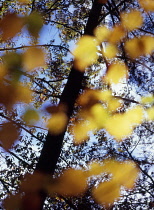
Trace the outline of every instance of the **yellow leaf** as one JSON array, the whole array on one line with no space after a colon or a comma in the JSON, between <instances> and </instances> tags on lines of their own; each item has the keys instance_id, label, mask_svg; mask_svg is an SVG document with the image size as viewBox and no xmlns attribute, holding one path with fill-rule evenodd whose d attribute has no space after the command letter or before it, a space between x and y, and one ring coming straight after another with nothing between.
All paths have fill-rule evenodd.
<instances>
[{"instance_id":1,"label":"yellow leaf","mask_svg":"<svg viewBox=\"0 0 154 210\"><path fill-rule=\"evenodd\" d=\"M30 89L27 87L19 84L13 88L15 88L15 95L13 96L17 103L17 101L18 101L22 102L27 103L31 102L32 98L32 93Z\"/></svg>"},{"instance_id":2,"label":"yellow leaf","mask_svg":"<svg viewBox=\"0 0 154 210\"><path fill-rule=\"evenodd\" d=\"M100 104L95 104L95 105L91 107L89 115L90 114L92 117L92 119L96 125L97 130L98 129L103 128L106 122L109 117L108 112L107 114L107 109L105 108Z\"/></svg>"},{"instance_id":3,"label":"yellow leaf","mask_svg":"<svg viewBox=\"0 0 154 210\"><path fill-rule=\"evenodd\" d=\"M17 1L21 4L27 4L31 2L30 0L19 0Z\"/></svg>"},{"instance_id":4,"label":"yellow leaf","mask_svg":"<svg viewBox=\"0 0 154 210\"><path fill-rule=\"evenodd\" d=\"M149 95L141 98L141 103L144 104L150 104L154 103L154 96L153 95Z\"/></svg>"},{"instance_id":5,"label":"yellow leaf","mask_svg":"<svg viewBox=\"0 0 154 210\"><path fill-rule=\"evenodd\" d=\"M113 175L112 178L117 184L125 187L129 189L131 189L133 188L138 177L139 171L136 164L132 161L125 161L121 162L113 160L105 160L104 163L104 171L108 172L106 173L111 173Z\"/></svg>"},{"instance_id":6,"label":"yellow leaf","mask_svg":"<svg viewBox=\"0 0 154 210\"><path fill-rule=\"evenodd\" d=\"M33 37L38 38L39 34L40 31L43 25L43 20L41 14L35 11L31 13L30 14L27 18L26 21L27 19L27 26L28 30L32 36L35 36Z\"/></svg>"},{"instance_id":7,"label":"yellow leaf","mask_svg":"<svg viewBox=\"0 0 154 210\"><path fill-rule=\"evenodd\" d=\"M26 110L26 111L23 116L23 120L28 124L32 125L36 123L39 119L39 115L37 111L33 109L30 109Z\"/></svg>"},{"instance_id":8,"label":"yellow leaf","mask_svg":"<svg viewBox=\"0 0 154 210\"><path fill-rule=\"evenodd\" d=\"M87 67L95 62L98 56L97 53L97 43L93 36L84 35L86 36L81 37L79 41L78 42L77 46L74 51L73 53L75 58L75 62L74 64L77 69L81 71L84 71L86 67Z\"/></svg>"},{"instance_id":9,"label":"yellow leaf","mask_svg":"<svg viewBox=\"0 0 154 210\"><path fill-rule=\"evenodd\" d=\"M87 90L82 94L79 96L78 101L77 101L80 106L84 106L84 107L93 105L94 104L98 102L100 94L100 91L96 90L93 90L89 89Z\"/></svg>"},{"instance_id":10,"label":"yellow leaf","mask_svg":"<svg viewBox=\"0 0 154 210\"><path fill-rule=\"evenodd\" d=\"M48 126L49 132L50 132L55 135L62 133L66 128L66 126L68 119L65 113L61 112L56 112L58 113L53 113L51 118L49 119L47 123L47 128Z\"/></svg>"},{"instance_id":11,"label":"yellow leaf","mask_svg":"<svg viewBox=\"0 0 154 210\"><path fill-rule=\"evenodd\" d=\"M133 108L129 110L125 113L125 118L131 123L133 124L131 125L137 125L141 124L144 118L144 109L140 106L138 105Z\"/></svg>"},{"instance_id":12,"label":"yellow leaf","mask_svg":"<svg viewBox=\"0 0 154 210\"><path fill-rule=\"evenodd\" d=\"M108 44L105 49L103 53L103 55L109 59L111 59L115 57L118 51L116 46L113 44Z\"/></svg>"},{"instance_id":13,"label":"yellow leaf","mask_svg":"<svg viewBox=\"0 0 154 210\"><path fill-rule=\"evenodd\" d=\"M24 67L29 71L37 67L44 66L45 64L45 54L43 50L39 48L33 47L31 48L29 48L23 55L23 57Z\"/></svg>"},{"instance_id":14,"label":"yellow leaf","mask_svg":"<svg viewBox=\"0 0 154 210\"><path fill-rule=\"evenodd\" d=\"M24 23L23 18L19 17L14 13L10 14L7 14L0 22L0 30L2 34L1 35L2 40L5 41L14 37L17 33L21 31L22 28Z\"/></svg>"},{"instance_id":15,"label":"yellow leaf","mask_svg":"<svg viewBox=\"0 0 154 210\"><path fill-rule=\"evenodd\" d=\"M139 0L140 5L142 6L144 10L148 12L148 11L153 12L154 12L154 1L152 0Z\"/></svg>"},{"instance_id":16,"label":"yellow leaf","mask_svg":"<svg viewBox=\"0 0 154 210\"><path fill-rule=\"evenodd\" d=\"M97 27L94 31L94 34L98 41L98 42L102 42L106 40L107 40L108 37L110 33L110 30L105 26L101 26Z\"/></svg>"},{"instance_id":17,"label":"yellow leaf","mask_svg":"<svg viewBox=\"0 0 154 210\"><path fill-rule=\"evenodd\" d=\"M117 182L116 182L113 180L109 181L107 181L102 183L97 186L99 187L93 188L92 193L93 196L97 203L102 204L100 205L105 205L107 207L108 205L113 203L120 195L120 187Z\"/></svg>"},{"instance_id":18,"label":"yellow leaf","mask_svg":"<svg viewBox=\"0 0 154 210\"><path fill-rule=\"evenodd\" d=\"M115 140L121 140L127 136L129 136L132 132L134 127L142 123L143 119L144 111L143 113L143 108L139 106L136 106L136 107L132 109L127 111L126 113L122 114L116 114L112 116L109 118L108 119L105 125L106 130L112 135L117 139Z\"/></svg>"},{"instance_id":19,"label":"yellow leaf","mask_svg":"<svg viewBox=\"0 0 154 210\"><path fill-rule=\"evenodd\" d=\"M7 69L5 65L1 64L0 65L0 80L3 79L3 78L6 74L7 73Z\"/></svg>"},{"instance_id":20,"label":"yellow leaf","mask_svg":"<svg viewBox=\"0 0 154 210\"><path fill-rule=\"evenodd\" d=\"M119 108L120 108L122 104L121 104L120 100L116 99L117 98L113 98L108 102L108 106L106 107L108 107L108 111L112 111L111 112L115 111Z\"/></svg>"},{"instance_id":21,"label":"yellow leaf","mask_svg":"<svg viewBox=\"0 0 154 210\"><path fill-rule=\"evenodd\" d=\"M132 10L128 13L122 13L121 16L121 20L123 27L124 27L128 30L130 30L130 31L140 27L142 25L143 21L142 15L140 11L136 10Z\"/></svg>"},{"instance_id":22,"label":"yellow leaf","mask_svg":"<svg viewBox=\"0 0 154 210\"><path fill-rule=\"evenodd\" d=\"M111 42L109 43L115 44L121 41L124 36L125 36L125 32L124 28L120 25L116 25L116 27L115 25L111 32L108 38L108 42Z\"/></svg>"},{"instance_id":23,"label":"yellow leaf","mask_svg":"<svg viewBox=\"0 0 154 210\"><path fill-rule=\"evenodd\" d=\"M95 162L91 163L90 162L89 169L90 167L88 174L88 176L94 176L99 175L104 172L104 166L99 163Z\"/></svg>"},{"instance_id":24,"label":"yellow leaf","mask_svg":"<svg viewBox=\"0 0 154 210\"><path fill-rule=\"evenodd\" d=\"M139 57L142 56L149 54L151 54L154 49L154 38L150 36L143 36L139 38L135 38L131 40L126 41L125 45L125 49L128 54L131 58L135 58L134 59Z\"/></svg>"},{"instance_id":25,"label":"yellow leaf","mask_svg":"<svg viewBox=\"0 0 154 210\"><path fill-rule=\"evenodd\" d=\"M88 139L88 132L92 130L96 129L96 125L95 122L91 121L89 121L85 120L85 121L78 123L74 124L76 125L74 126L73 127L74 143L77 145L82 143Z\"/></svg>"},{"instance_id":26,"label":"yellow leaf","mask_svg":"<svg viewBox=\"0 0 154 210\"><path fill-rule=\"evenodd\" d=\"M146 110L147 112L147 120L152 120L153 122L154 118L154 107L151 107Z\"/></svg>"},{"instance_id":27,"label":"yellow leaf","mask_svg":"<svg viewBox=\"0 0 154 210\"><path fill-rule=\"evenodd\" d=\"M100 100L104 102L108 102L107 103L111 100L112 96L112 92L109 90L104 90L106 91L101 91L100 94Z\"/></svg>"},{"instance_id":28,"label":"yellow leaf","mask_svg":"<svg viewBox=\"0 0 154 210\"><path fill-rule=\"evenodd\" d=\"M128 69L124 63L116 62L118 63L112 63L109 67L105 76L103 79L106 83L113 84L111 83L117 84L123 79L127 79L128 75Z\"/></svg>"},{"instance_id":29,"label":"yellow leaf","mask_svg":"<svg viewBox=\"0 0 154 210\"><path fill-rule=\"evenodd\" d=\"M49 187L48 188L48 192L52 194L53 192L54 191L59 194L65 196L78 196L85 192L85 191L87 188L87 177L85 172L81 170L73 169L69 168L71 169L66 170L57 180L57 183L54 184Z\"/></svg>"},{"instance_id":30,"label":"yellow leaf","mask_svg":"<svg viewBox=\"0 0 154 210\"><path fill-rule=\"evenodd\" d=\"M139 170L135 164L133 163L135 162L130 161L126 162L126 161L121 164L121 166L120 170L117 175L116 173L115 179L119 181L121 185L129 189L132 189L133 188L138 177L139 171Z\"/></svg>"},{"instance_id":31,"label":"yellow leaf","mask_svg":"<svg viewBox=\"0 0 154 210\"><path fill-rule=\"evenodd\" d=\"M106 123L105 127L108 132L113 136L114 136L116 140L120 141L121 140L127 136L129 136L132 132L133 130L131 125L129 121L121 114L115 114L115 115L109 118Z\"/></svg>"}]
</instances>

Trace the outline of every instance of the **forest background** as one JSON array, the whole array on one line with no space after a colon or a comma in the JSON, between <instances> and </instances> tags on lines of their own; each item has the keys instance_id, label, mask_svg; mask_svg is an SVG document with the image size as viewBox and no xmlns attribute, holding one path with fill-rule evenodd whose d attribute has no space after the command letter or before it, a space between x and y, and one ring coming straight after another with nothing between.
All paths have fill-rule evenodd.
<instances>
[{"instance_id":1,"label":"forest background","mask_svg":"<svg viewBox=\"0 0 154 210\"><path fill-rule=\"evenodd\" d=\"M154 205L153 196L154 180L153 163L154 159L153 152L153 127L154 113L153 58L154 41L153 32L154 24L153 20L154 2L150 0L129 1L100 0L46 1L17 0L13 1L0 1L0 49L1 53L0 74L0 115L1 119L0 130L1 151L0 192L2 209L103 209L152 209ZM50 39L48 34L39 42L44 31L51 30ZM72 48L76 43L76 47Z\"/></svg>"}]
</instances>

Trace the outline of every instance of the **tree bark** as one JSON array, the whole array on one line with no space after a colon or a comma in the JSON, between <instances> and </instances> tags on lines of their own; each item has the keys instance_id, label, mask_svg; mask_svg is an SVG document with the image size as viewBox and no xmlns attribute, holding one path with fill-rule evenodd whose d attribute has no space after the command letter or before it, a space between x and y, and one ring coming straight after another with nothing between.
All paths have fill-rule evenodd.
<instances>
[{"instance_id":1,"label":"tree bark","mask_svg":"<svg viewBox=\"0 0 154 210\"><path fill-rule=\"evenodd\" d=\"M52 133L48 132L47 136L42 149L35 171L47 174L53 174L55 170L58 159L60 155L61 150L64 136L67 128L67 125L64 131L64 132L58 135L53 135ZM73 112L74 105L79 93L82 86L82 82L84 77L84 73L75 68L73 64L73 66L71 69L70 76L69 74L68 80L64 89L61 96L59 105L64 104L67 108L66 114L67 114L68 119L69 119ZM98 25L100 14L101 14L102 4L98 3L98 0L94 0L91 11L90 12L87 24L85 28L85 30L84 34L93 36L93 32L94 28ZM40 197L41 201L41 205L39 209L43 209L43 204L46 196L45 192L43 195L41 192Z\"/></svg>"}]
</instances>

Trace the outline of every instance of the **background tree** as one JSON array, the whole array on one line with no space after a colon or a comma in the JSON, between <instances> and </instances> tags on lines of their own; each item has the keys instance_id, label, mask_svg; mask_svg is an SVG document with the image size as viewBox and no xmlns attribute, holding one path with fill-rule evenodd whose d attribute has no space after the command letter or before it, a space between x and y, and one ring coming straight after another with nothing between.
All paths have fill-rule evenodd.
<instances>
[{"instance_id":1,"label":"background tree","mask_svg":"<svg viewBox=\"0 0 154 210\"><path fill-rule=\"evenodd\" d=\"M2 19L0 24L2 60L1 67L1 102L1 114L2 121L0 134L2 145L7 151L1 153L4 162L1 172L1 185L3 189L1 197L5 198L7 194L23 191L25 192L26 208L38 209L43 205L39 203L40 199L35 195L42 186L38 185L44 179L46 180L45 191L41 196L43 202L47 192L50 194L50 198L43 208L47 209L53 207L53 209L89 209L102 207L95 203L90 192L99 203L106 206L117 198L117 193L108 195L104 185L101 192L107 200L99 198L99 193L93 190L100 182L111 179L110 173L114 175L114 171L110 171L114 159L114 164L120 170L116 170L121 179L121 168L131 160L135 162L140 170L140 178L136 184L135 190L131 191L122 190L123 197L109 207L111 208L133 209L137 207L144 208L153 208L153 185L152 170L153 156L151 152L153 132L152 128L153 112L153 96L142 97L148 93L153 93L151 82L152 75L153 26L152 16L153 6L153 1L102 1L98 2L80 1L2 1L1 6L1 15ZM64 196L80 194L80 181L77 192L58 191L59 187L53 184L64 182L63 189L67 183L67 177L80 176L84 178L84 170L89 172L89 176L104 173L101 177L93 177L89 183L89 187L84 196L73 198ZM129 113L127 120L134 119L133 123L143 125L137 127L131 136L127 129L131 124L126 125L126 131L130 135L121 142L113 140L123 138L125 133L120 132L120 128L123 124L124 115L117 121L112 120L102 125L101 119L106 117L104 113L104 108L100 107L100 102L108 108L109 114L120 117L122 112ZM34 170L47 173L53 173L60 153L61 154L55 176L59 176L62 169L72 167L77 169L66 171L60 179L48 180L41 174L34 174L24 185L23 178L27 172L32 174ZM112 68L115 61L120 70L120 62L129 68L129 77L118 90L112 84L123 77L127 77L126 72L121 76L115 69L112 75ZM69 45L75 41L83 34L94 35L99 43L97 49L91 37L83 37L79 43L77 49L74 53L76 60L69 75L72 64L72 57L68 49ZM43 24L57 32L51 38L49 43L39 44L39 35ZM4 201L7 209L21 205L21 193L9 197ZM40 127L44 129L44 125L40 124L39 118L43 118L43 122L47 120L51 113L52 117L47 124L49 132L46 136ZM81 51L92 51L92 60L83 60ZM90 165L88 164L96 159L100 161L105 160L105 174L103 166L96 163ZM90 137L91 140L77 146L73 146L72 139L75 135L76 145ZM27 36L24 45L18 45L18 37ZM139 119L143 106L148 120ZM88 127L82 123L84 119L95 122ZM94 136L88 136L84 129L94 130ZM80 90L82 94L74 108L74 103ZM109 26L98 28L93 34L93 30L98 24ZM71 117L66 135L64 135L69 116ZM34 198L32 203L28 200L29 196ZM104 89L109 96L101 94ZM93 58L97 56L97 61L93 64ZM108 183L107 188L115 189ZM54 199L54 191L59 194ZM102 75L106 75L104 80L102 84ZM64 137L63 149L60 148ZM88 45L89 49L80 48ZM46 67L44 60L46 51ZM60 106L55 107L52 105L58 105L60 100ZM97 55L93 48L98 50ZM46 100L50 102L43 105ZM116 125L116 131L112 130ZM32 184L36 186L31 189ZM93 15L93 10L97 11ZM119 104L119 99L123 101ZM87 70L84 72L85 66ZM19 190L20 181L21 185Z\"/></svg>"}]
</instances>

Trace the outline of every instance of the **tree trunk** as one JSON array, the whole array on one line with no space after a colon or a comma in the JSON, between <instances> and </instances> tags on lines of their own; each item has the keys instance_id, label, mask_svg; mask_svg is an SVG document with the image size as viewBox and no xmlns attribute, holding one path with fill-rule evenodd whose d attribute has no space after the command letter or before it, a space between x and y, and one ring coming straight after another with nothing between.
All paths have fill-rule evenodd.
<instances>
[{"instance_id":1,"label":"tree trunk","mask_svg":"<svg viewBox=\"0 0 154 210\"><path fill-rule=\"evenodd\" d=\"M53 174L55 170L58 159L60 155L61 150L64 136L67 128L67 126L66 125L65 131L62 133L58 135L54 135L49 132L48 133L46 137L46 140L43 146L39 160L36 166L35 172L39 172L47 174ZM67 83L63 91L61 96L59 105L64 104L67 108L67 113L68 119L69 119L73 112L74 105L80 90L82 86L82 82L84 77L84 73L79 71L73 66L69 75ZM96 26L97 26L101 12L102 4L98 3L98 0L94 0L91 11L90 12L88 21L85 30L84 34L93 36L93 31ZM40 196L41 204L39 209L43 208L44 201L46 197L46 193L41 193Z\"/></svg>"}]
</instances>

